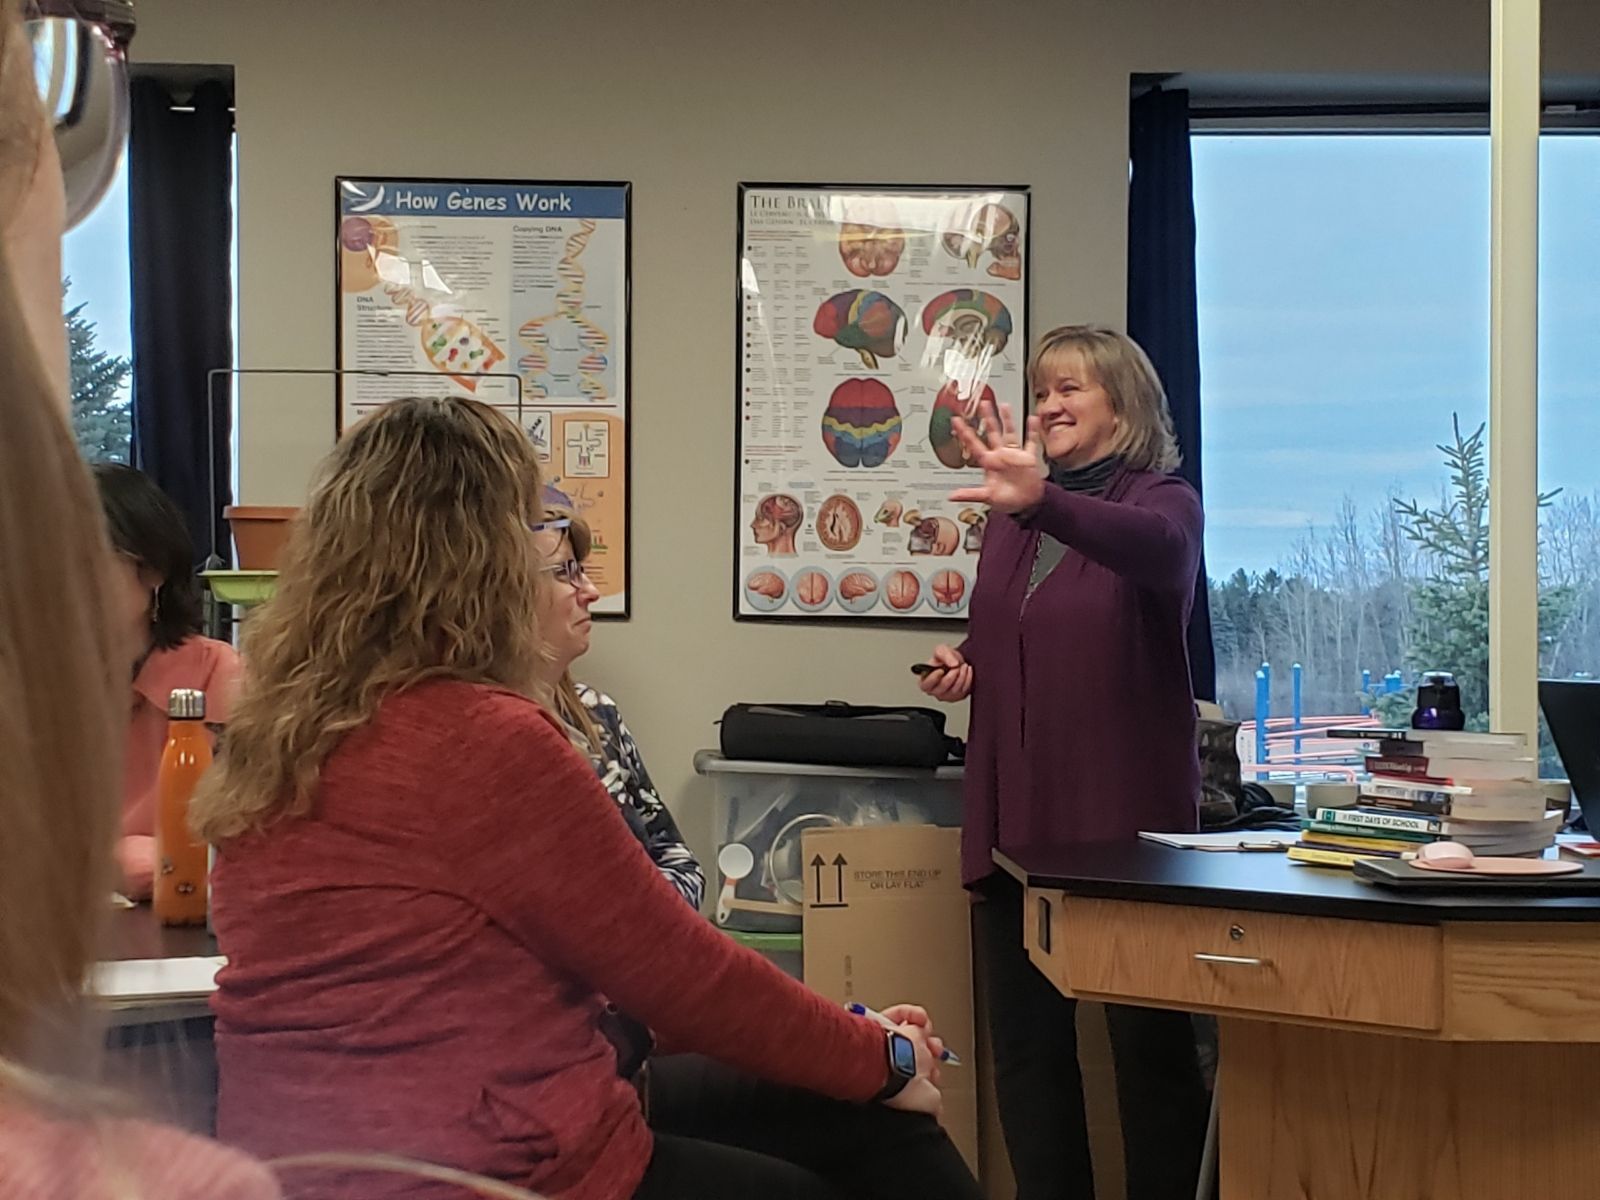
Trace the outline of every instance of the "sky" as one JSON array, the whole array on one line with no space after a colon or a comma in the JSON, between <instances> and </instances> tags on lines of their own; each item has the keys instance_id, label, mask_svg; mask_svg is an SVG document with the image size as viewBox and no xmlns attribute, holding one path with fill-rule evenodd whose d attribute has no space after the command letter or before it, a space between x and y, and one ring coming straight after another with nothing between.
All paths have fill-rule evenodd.
<instances>
[{"instance_id":1,"label":"sky","mask_svg":"<svg viewBox=\"0 0 1600 1200\"><path fill-rule=\"evenodd\" d=\"M1372 135L1368 136L1196 135L1194 150L1208 568L1216 578L1242 567L1255 573L1283 563L1310 525L1327 526L1347 493L1365 513L1392 492L1431 501L1446 478L1436 443L1450 440L1452 412L1469 433L1488 417L1489 144L1486 135ZM1587 492L1600 486L1600 136L1545 136L1541 147L1540 486ZM125 169L97 211L65 240L65 272L73 280L68 304L85 301L105 350L126 355L130 349Z\"/></svg>"},{"instance_id":2,"label":"sky","mask_svg":"<svg viewBox=\"0 0 1600 1200\"><path fill-rule=\"evenodd\" d=\"M127 174L125 157L112 189L87 219L67 235L63 246L64 274L71 282L66 304L70 307L81 302L86 303L85 315L96 322L99 347L118 356L131 355L131 329L129 311L129 262L127 212Z\"/></svg>"},{"instance_id":3,"label":"sky","mask_svg":"<svg viewBox=\"0 0 1600 1200\"><path fill-rule=\"evenodd\" d=\"M1468 434L1488 418L1489 143L1486 135L1269 136L1197 135L1194 152L1208 569L1218 578L1240 567L1256 573L1284 562L1309 525L1326 526L1347 493L1365 513L1393 491L1431 501L1447 478L1436 443L1450 440L1452 412ZM1600 485L1600 223L1600 136L1546 136L1541 145L1540 475L1542 488L1563 487L1587 493Z\"/></svg>"}]
</instances>

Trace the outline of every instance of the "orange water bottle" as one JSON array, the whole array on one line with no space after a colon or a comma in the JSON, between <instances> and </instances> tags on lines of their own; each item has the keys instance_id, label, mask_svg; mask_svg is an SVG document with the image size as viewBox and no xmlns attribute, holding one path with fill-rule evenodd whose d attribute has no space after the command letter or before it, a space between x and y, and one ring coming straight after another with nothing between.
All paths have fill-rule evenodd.
<instances>
[{"instance_id":1,"label":"orange water bottle","mask_svg":"<svg viewBox=\"0 0 1600 1200\"><path fill-rule=\"evenodd\" d=\"M170 695L168 739L160 762L157 785L156 866L153 894L153 908L162 925L205 925L208 914L208 851L206 845L196 840L189 827L189 802L199 780L213 760L209 736L204 724L205 692L191 689L176 689Z\"/></svg>"}]
</instances>

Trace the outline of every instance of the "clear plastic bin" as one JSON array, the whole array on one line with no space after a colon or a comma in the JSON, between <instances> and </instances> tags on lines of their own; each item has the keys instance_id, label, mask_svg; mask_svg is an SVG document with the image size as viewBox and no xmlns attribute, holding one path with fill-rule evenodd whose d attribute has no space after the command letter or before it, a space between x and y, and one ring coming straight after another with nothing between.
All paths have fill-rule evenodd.
<instances>
[{"instance_id":1,"label":"clear plastic bin","mask_svg":"<svg viewBox=\"0 0 1600 1200\"><path fill-rule=\"evenodd\" d=\"M726 929L757 933L798 933L801 928L804 866L800 850L802 833L809 828L894 823L933 824L952 828L961 824L962 769L957 765L933 770L835 767L726 759L707 749L695 755L695 770L713 781L713 824L717 851L713 881L715 922Z\"/></svg>"}]
</instances>

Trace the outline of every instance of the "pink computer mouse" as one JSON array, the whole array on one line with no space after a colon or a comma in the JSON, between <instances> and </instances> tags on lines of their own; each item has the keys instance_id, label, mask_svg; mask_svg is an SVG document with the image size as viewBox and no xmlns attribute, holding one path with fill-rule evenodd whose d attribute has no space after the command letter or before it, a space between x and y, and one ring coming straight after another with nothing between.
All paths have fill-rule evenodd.
<instances>
[{"instance_id":1,"label":"pink computer mouse","mask_svg":"<svg viewBox=\"0 0 1600 1200\"><path fill-rule=\"evenodd\" d=\"M1418 852L1418 859L1437 869L1454 870L1472 870L1474 856L1472 850L1465 846L1451 841L1424 844Z\"/></svg>"}]
</instances>

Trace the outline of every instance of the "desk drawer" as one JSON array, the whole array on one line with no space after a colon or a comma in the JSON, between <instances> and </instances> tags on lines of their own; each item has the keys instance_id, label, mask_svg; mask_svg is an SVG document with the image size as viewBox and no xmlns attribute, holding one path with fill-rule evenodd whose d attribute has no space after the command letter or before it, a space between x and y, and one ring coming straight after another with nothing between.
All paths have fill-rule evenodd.
<instances>
[{"instance_id":1,"label":"desk drawer","mask_svg":"<svg viewBox=\"0 0 1600 1200\"><path fill-rule=\"evenodd\" d=\"M1049 894L1036 891L1030 899L1029 917L1044 922L1050 908L1048 952L1030 930L1030 951L1062 989L1096 998L1152 1001L1182 1008L1267 1014L1425 1030L1440 1029L1442 1009L1442 934L1438 927L1418 926L1053 895L1047 907L1039 902Z\"/></svg>"}]
</instances>

